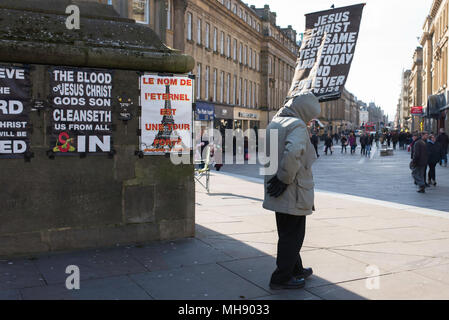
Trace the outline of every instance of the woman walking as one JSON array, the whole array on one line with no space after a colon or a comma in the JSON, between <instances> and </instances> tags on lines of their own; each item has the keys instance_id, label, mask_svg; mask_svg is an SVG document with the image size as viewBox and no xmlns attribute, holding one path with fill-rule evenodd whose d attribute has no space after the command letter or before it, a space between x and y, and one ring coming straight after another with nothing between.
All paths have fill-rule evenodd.
<instances>
[{"instance_id":1,"label":"woman walking","mask_svg":"<svg viewBox=\"0 0 449 320\"><path fill-rule=\"evenodd\" d=\"M357 148L356 138L353 131L352 133L351 131L349 138L349 142L351 150L351 155L354 154L355 154L356 146Z\"/></svg>"}]
</instances>

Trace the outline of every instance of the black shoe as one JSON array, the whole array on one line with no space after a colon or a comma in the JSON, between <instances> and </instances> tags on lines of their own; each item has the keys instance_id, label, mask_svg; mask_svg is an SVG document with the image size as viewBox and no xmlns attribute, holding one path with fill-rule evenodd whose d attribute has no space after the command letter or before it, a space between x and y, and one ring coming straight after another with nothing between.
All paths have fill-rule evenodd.
<instances>
[{"instance_id":1,"label":"black shoe","mask_svg":"<svg viewBox=\"0 0 449 320\"><path fill-rule=\"evenodd\" d=\"M308 278L313 274L313 272L312 268L304 268L302 272L297 274L294 274L295 277L307 279Z\"/></svg>"},{"instance_id":2,"label":"black shoe","mask_svg":"<svg viewBox=\"0 0 449 320\"><path fill-rule=\"evenodd\" d=\"M416 192L421 193L425 193L425 188L423 187L421 188Z\"/></svg>"},{"instance_id":3,"label":"black shoe","mask_svg":"<svg viewBox=\"0 0 449 320\"><path fill-rule=\"evenodd\" d=\"M271 282L270 283L270 289L274 290L293 289L299 289L304 287L305 285L305 279L303 278L298 278L292 277L289 281L279 284Z\"/></svg>"},{"instance_id":4,"label":"black shoe","mask_svg":"<svg viewBox=\"0 0 449 320\"><path fill-rule=\"evenodd\" d=\"M430 187L430 184L426 183L425 186L426 187Z\"/></svg>"}]
</instances>

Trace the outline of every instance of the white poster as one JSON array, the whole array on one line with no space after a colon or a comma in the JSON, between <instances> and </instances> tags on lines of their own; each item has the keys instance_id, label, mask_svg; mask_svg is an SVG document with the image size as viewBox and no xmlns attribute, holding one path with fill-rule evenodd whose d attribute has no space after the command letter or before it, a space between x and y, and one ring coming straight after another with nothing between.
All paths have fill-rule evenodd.
<instances>
[{"instance_id":1,"label":"white poster","mask_svg":"<svg viewBox=\"0 0 449 320\"><path fill-rule=\"evenodd\" d=\"M187 76L169 76L145 75L140 78L141 100L141 120L140 125L141 131L140 150L145 154L157 154L173 152L182 153L190 153L192 146L192 116L193 80Z\"/></svg>"}]
</instances>

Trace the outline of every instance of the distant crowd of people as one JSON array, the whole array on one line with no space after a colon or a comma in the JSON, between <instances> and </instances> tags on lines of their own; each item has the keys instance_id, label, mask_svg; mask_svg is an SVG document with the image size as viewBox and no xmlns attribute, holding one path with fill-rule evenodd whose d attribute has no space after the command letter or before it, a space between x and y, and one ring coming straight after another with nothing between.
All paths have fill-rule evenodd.
<instances>
[{"instance_id":1,"label":"distant crowd of people","mask_svg":"<svg viewBox=\"0 0 449 320\"><path fill-rule=\"evenodd\" d=\"M438 163L442 166L447 167L447 157L449 142L449 138L444 129L440 129L440 133L436 135L432 133L424 132L419 133L401 132L396 131L380 133L379 132L373 133L362 132L359 141L361 148L360 152L362 156L370 157L372 148L374 144L379 148L379 144L394 149L408 150L411 154L411 158L410 167L415 184L419 187L418 193L425 193L425 188L437 185L436 178L436 167ZM324 135L320 136L315 132L310 133L310 140L314 147L317 157L320 157L318 147L320 139L324 142L324 153L333 155L334 140L336 145L341 144L341 153L347 153L347 147L349 146L351 155L356 154L357 144L357 138L354 131L332 134L328 133Z\"/></svg>"}]
</instances>

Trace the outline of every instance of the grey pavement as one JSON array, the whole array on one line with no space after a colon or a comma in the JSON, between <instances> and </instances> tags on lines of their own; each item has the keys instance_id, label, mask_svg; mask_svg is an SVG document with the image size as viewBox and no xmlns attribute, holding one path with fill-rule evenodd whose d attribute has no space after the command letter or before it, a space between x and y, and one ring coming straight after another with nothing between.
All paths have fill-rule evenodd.
<instances>
[{"instance_id":1,"label":"grey pavement","mask_svg":"<svg viewBox=\"0 0 449 320\"><path fill-rule=\"evenodd\" d=\"M360 143L355 155L350 155L349 148L347 154L341 154L341 145L334 146L334 153L326 156L323 151L324 147L322 143L318 149L320 157L313 167L315 186L317 190L327 191L393 202L443 211L449 211L449 167L442 167L437 164L436 173L437 187L430 187L425 195L417 194L409 169L410 153L405 150L395 150L393 156L381 157L378 149L372 151L372 157L368 158L360 155ZM255 178L264 178L259 173L259 165L232 165L223 165L222 171Z\"/></svg>"},{"instance_id":2,"label":"grey pavement","mask_svg":"<svg viewBox=\"0 0 449 320\"><path fill-rule=\"evenodd\" d=\"M314 275L307 281L305 289L272 291L269 287L270 276L276 266L277 236L274 214L262 208L263 186L259 178L237 175L239 169L249 176L249 166L225 166L223 173L212 172L210 194L199 185L196 186L196 238L110 248L46 254L0 260L0 299L87 299L184 300L188 299L261 300L380 299L449 299L449 222L447 211L435 210L442 206L434 203L432 210L403 201L406 205L399 204L395 199L417 196L408 177L398 173L407 161L407 153L399 152L392 158L374 158L354 169L362 161L359 155L353 157L336 155L320 158L315 169L318 188L329 190L316 192L316 212L307 219L307 230L302 255L304 263L314 268ZM65 285L67 265L78 265L81 275L81 290L67 290ZM440 177L438 187L421 196L421 203L427 203L426 197L441 198L438 189L447 186L447 168L439 169ZM396 197L387 197L378 181L382 176L405 186L396 186ZM360 186L362 191L355 193L351 184L372 178L368 186ZM339 173L342 179L350 177L353 182L342 182L335 186L331 183ZM329 168L337 163L341 167Z\"/></svg>"}]
</instances>

